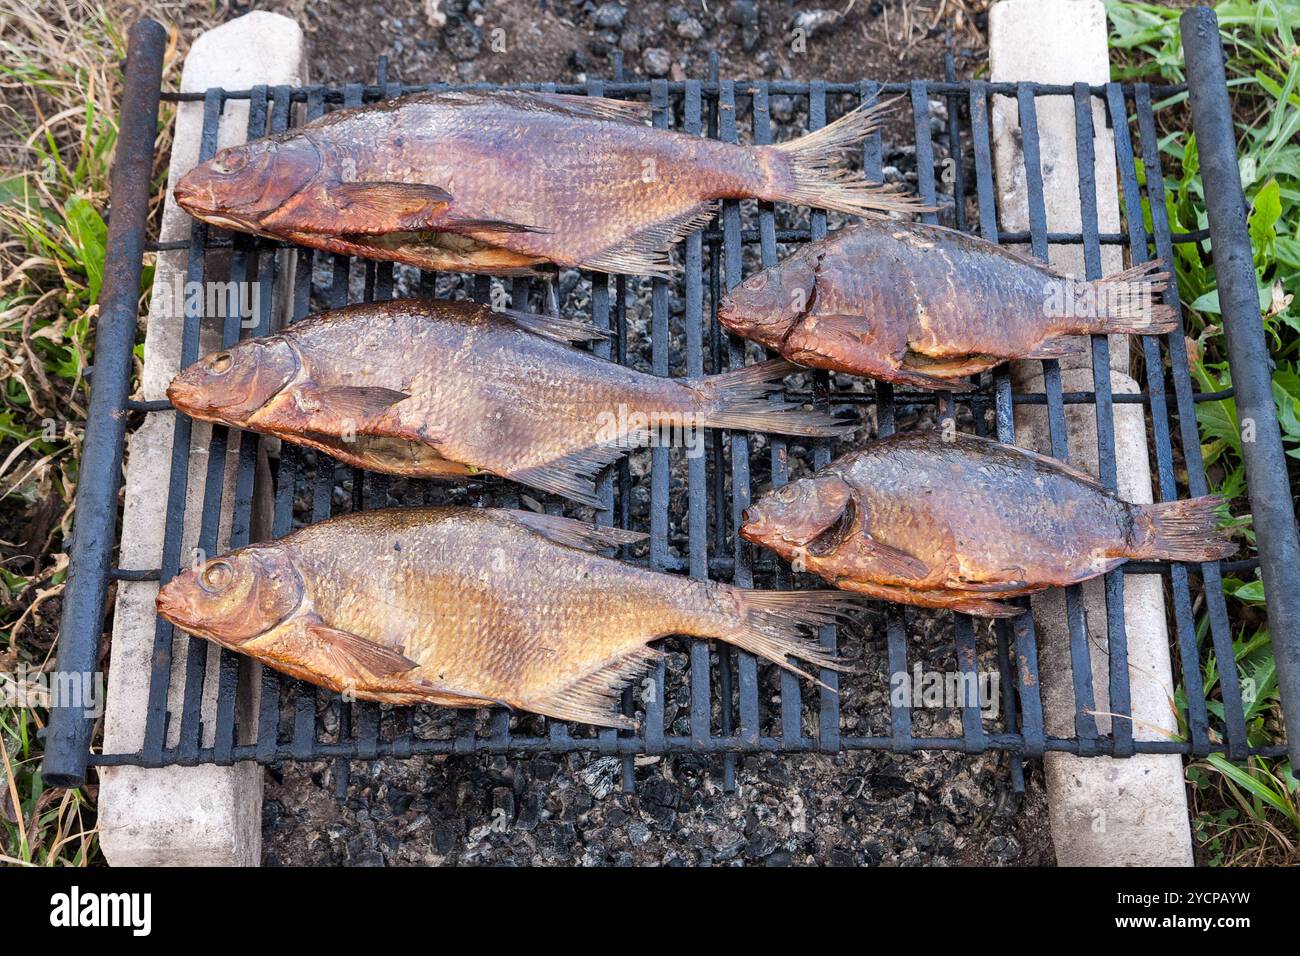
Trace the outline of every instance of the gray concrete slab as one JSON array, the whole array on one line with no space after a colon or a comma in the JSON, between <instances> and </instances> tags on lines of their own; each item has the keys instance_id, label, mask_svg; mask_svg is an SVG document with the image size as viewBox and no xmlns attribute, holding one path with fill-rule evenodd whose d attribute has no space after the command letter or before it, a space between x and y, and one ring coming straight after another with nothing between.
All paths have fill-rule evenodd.
<instances>
[{"instance_id":1,"label":"gray concrete slab","mask_svg":"<svg viewBox=\"0 0 1300 956\"><path fill-rule=\"evenodd\" d=\"M1193 857L1181 758L1174 756L1140 756L1122 760L1049 753L1045 763L1053 842L1062 865L1191 865ZM989 11L991 80L1097 84L1109 81L1105 12L1100 0L1002 0ZM1169 641L1162 585L1158 576L1125 576L1125 606L1135 738L1165 740L1175 727ZM1064 232L1081 229L1073 99L1066 96L1039 98L1036 105L1048 230ZM1075 709L1063 591L1054 591L1033 599L1047 732L1068 736L1074 733ZM1002 227L1012 232L1029 229L1026 176L1015 100L999 96L994 103L993 126L997 196ZM1114 414L1119 492L1131 501L1152 501L1144 406L1118 405ZM1094 98L1093 117L1099 225L1102 232L1120 231L1120 220L1113 136L1106 127L1104 106ZM1098 581L1083 586L1099 730L1108 730L1106 613L1102 583ZM1070 462L1097 473L1097 431L1093 405L1066 409ZM1051 451L1044 408L1016 407L1017 444L1043 452ZM1112 387L1116 393L1138 390L1128 373L1130 344L1126 336L1110 336ZM1063 362L1062 383L1065 390L1092 390L1091 356L1084 354ZM1071 275L1084 275L1082 246L1052 246L1051 262ZM1043 391L1041 362L1014 363L1012 377L1021 389ZM1106 275L1123 269L1121 249L1103 246L1102 269Z\"/></svg>"}]
</instances>

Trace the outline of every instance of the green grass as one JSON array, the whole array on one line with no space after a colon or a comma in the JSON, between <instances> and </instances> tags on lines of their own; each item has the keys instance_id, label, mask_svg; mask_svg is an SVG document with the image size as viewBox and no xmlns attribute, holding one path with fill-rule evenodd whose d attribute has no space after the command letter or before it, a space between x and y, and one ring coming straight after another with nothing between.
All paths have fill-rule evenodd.
<instances>
[{"instance_id":1,"label":"green grass","mask_svg":"<svg viewBox=\"0 0 1300 956\"><path fill-rule=\"evenodd\" d=\"M1237 133L1240 173L1250 207L1249 223L1260 302L1260 315L1276 365L1272 388L1288 456L1300 459L1300 333L1300 241L1300 57L1295 30L1300 28L1300 0L1228 0L1217 5ZM1222 864L1296 861L1300 848L1300 805L1296 777L1287 760L1252 759L1244 769L1214 755L1189 767L1195 829L1207 863ZM1283 737L1278 689L1261 579L1256 576L1224 580L1234 634L1234 654L1241 682L1251 743L1269 743ZM1114 80L1146 79L1175 83L1184 81L1177 10L1155 4L1107 0ZM1212 261L1203 247L1179 244L1175 263L1195 380L1200 390L1217 391L1231 386ZM1184 93L1158 103L1162 166L1169 192L1166 207L1172 230L1193 231L1208 225L1196 146ZM1241 432L1232 399L1198 405L1202 450L1213 489L1229 501L1225 513L1248 515ZM1210 649L1202 673L1208 711L1221 719L1223 711L1217 663ZM1257 551L1248 517L1230 520L1250 555ZM1206 648L1208 623L1201 607L1197 635ZM1185 702L1185 691L1179 688L1179 707Z\"/></svg>"}]
</instances>

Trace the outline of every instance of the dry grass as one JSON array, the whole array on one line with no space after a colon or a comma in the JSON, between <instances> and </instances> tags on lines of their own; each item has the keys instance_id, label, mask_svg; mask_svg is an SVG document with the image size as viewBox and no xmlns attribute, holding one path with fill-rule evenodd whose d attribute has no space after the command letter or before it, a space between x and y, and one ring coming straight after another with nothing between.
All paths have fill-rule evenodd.
<instances>
[{"instance_id":1,"label":"dry grass","mask_svg":"<svg viewBox=\"0 0 1300 956\"><path fill-rule=\"evenodd\" d=\"M63 549L71 523L86 399L85 370L92 360L93 328L103 267L110 168L117 135L116 115L127 26L144 11L156 18L207 20L219 12L212 4L114 2L106 5L84 0L7 0L0 13L0 382L6 401L0 416L0 675L38 675L51 668L67 562ZM94 860L94 785L68 792L46 790L39 776L40 750L37 733L45 718L38 693L17 700L13 681L0 689L0 863L84 865ZM180 61L181 32L173 28L167 58L167 83ZM169 155L169 110L161 122L158 157ZM155 170L155 215L161 203L165 158Z\"/></svg>"}]
</instances>

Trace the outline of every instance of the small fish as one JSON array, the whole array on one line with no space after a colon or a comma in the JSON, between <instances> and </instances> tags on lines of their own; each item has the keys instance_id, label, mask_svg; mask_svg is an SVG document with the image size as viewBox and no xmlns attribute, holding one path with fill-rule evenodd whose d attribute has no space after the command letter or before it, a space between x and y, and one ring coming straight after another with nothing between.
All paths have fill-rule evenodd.
<instances>
[{"instance_id":1,"label":"small fish","mask_svg":"<svg viewBox=\"0 0 1300 956\"><path fill-rule=\"evenodd\" d=\"M274 541L249 546L181 572L164 585L157 596L157 612L180 628L303 680L363 699L395 704L429 703L453 707L506 706L562 719L623 728L633 724L616 710L622 689L660 657L649 642L674 633L722 640L815 681L787 658L792 655L820 668L846 669L802 629L833 623L853 610L858 599L837 591L755 591L653 571L595 553L641 540L644 535L526 511L445 507L392 509L352 513L309 526Z\"/></svg>"},{"instance_id":2,"label":"small fish","mask_svg":"<svg viewBox=\"0 0 1300 956\"><path fill-rule=\"evenodd\" d=\"M876 129L881 107L860 108L810 135L775 146L742 146L649 127L649 104L546 92L426 92L328 114L305 126L221 151L189 172L175 187L176 201L193 216L222 227L283 239L335 253L401 262L425 269L505 275L533 274L557 266L627 274L668 275L668 248L713 218L719 200L753 198L815 206L862 216L921 208L890 186L868 183L830 162Z\"/></svg>"},{"instance_id":3,"label":"small fish","mask_svg":"<svg viewBox=\"0 0 1300 956\"><path fill-rule=\"evenodd\" d=\"M355 306L310 317L270 336L250 339L208 356L179 373L166 392L175 407L193 417L262 432L327 452L345 463L372 470L415 477L455 477L487 472L600 508L593 477L632 448L668 439L702 446L701 428L712 427L834 438L855 426L795 404L769 400L769 395L795 367L783 361L759 363L719 375L678 379L662 378L632 370L572 347L568 342L603 337L601 333L582 323L446 300L395 300Z\"/></svg>"},{"instance_id":4,"label":"small fish","mask_svg":"<svg viewBox=\"0 0 1300 956\"><path fill-rule=\"evenodd\" d=\"M962 434L946 439L938 432L904 433L869 443L813 474L768 494L744 513L740 535L840 587L886 600L991 617L1015 616L1023 610L1000 600L1085 581L1133 559L1209 562L1232 556L1237 547L1216 531L1218 498L1211 496L1154 504L1124 502L1088 474L1059 461L1020 448Z\"/></svg>"},{"instance_id":5,"label":"small fish","mask_svg":"<svg viewBox=\"0 0 1300 956\"><path fill-rule=\"evenodd\" d=\"M1075 280L1046 265L971 235L938 226L893 220L862 222L804 246L790 257L744 281L721 302L719 321L735 334L757 341L798 364L933 389L964 388L963 379L1012 359L1057 358L1079 351L1086 344L1076 336L1102 333L1163 334L1178 325L1173 307L1160 301L1170 278L1162 263L1153 261L1099 280Z\"/></svg>"}]
</instances>

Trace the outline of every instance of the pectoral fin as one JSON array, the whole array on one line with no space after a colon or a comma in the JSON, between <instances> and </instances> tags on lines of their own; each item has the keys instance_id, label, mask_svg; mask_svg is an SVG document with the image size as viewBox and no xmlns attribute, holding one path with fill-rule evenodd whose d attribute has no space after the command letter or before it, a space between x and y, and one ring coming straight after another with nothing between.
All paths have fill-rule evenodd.
<instances>
[{"instance_id":1,"label":"pectoral fin","mask_svg":"<svg viewBox=\"0 0 1300 956\"><path fill-rule=\"evenodd\" d=\"M926 563L908 552L881 542L864 533L859 543L859 549L876 568L891 576L911 580L923 580L929 575L929 569Z\"/></svg>"},{"instance_id":2,"label":"pectoral fin","mask_svg":"<svg viewBox=\"0 0 1300 956\"><path fill-rule=\"evenodd\" d=\"M452 195L439 187L429 184L393 182L350 182L335 184L328 189L329 201L341 214L331 230L337 234L373 235L435 228L452 201Z\"/></svg>"},{"instance_id":3,"label":"pectoral fin","mask_svg":"<svg viewBox=\"0 0 1300 956\"><path fill-rule=\"evenodd\" d=\"M356 634L317 623L307 625L308 633L322 644L328 656L337 666L338 671L345 683L349 678L359 683L366 683L369 679L390 677L405 673L417 667L417 663L394 650L383 647Z\"/></svg>"},{"instance_id":4,"label":"pectoral fin","mask_svg":"<svg viewBox=\"0 0 1300 956\"><path fill-rule=\"evenodd\" d=\"M300 407L312 413L323 412L337 418L350 418L362 422L385 412L392 406L410 397L408 393L382 387L364 386L318 386L311 383L304 383L295 388L295 400Z\"/></svg>"}]
</instances>

